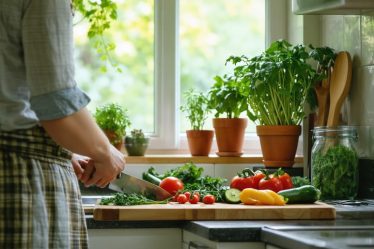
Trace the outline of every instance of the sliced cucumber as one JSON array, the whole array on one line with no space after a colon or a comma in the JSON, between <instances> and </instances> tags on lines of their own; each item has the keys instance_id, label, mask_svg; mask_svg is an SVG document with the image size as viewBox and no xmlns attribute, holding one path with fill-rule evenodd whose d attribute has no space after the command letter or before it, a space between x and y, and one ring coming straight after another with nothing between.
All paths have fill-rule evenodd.
<instances>
[{"instance_id":1,"label":"sliced cucumber","mask_svg":"<svg viewBox=\"0 0 374 249\"><path fill-rule=\"evenodd\" d=\"M231 188L226 190L224 195L227 203L235 204L240 203L240 190L233 188Z\"/></svg>"}]
</instances>

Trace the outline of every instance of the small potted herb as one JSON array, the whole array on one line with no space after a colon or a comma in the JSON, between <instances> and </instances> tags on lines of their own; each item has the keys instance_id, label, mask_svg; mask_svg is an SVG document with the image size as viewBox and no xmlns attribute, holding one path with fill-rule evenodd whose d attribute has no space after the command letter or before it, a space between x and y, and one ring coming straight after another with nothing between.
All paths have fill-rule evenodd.
<instances>
[{"instance_id":1,"label":"small potted herb","mask_svg":"<svg viewBox=\"0 0 374 249\"><path fill-rule=\"evenodd\" d=\"M115 103L111 103L98 107L95 112L94 117L98 125L104 132L107 136L109 140L116 148L120 150L123 145L123 140L126 133L126 129L131 123L126 109Z\"/></svg>"},{"instance_id":2,"label":"small potted herb","mask_svg":"<svg viewBox=\"0 0 374 249\"><path fill-rule=\"evenodd\" d=\"M127 152L129 156L144 156L146 150L148 146L149 140L149 138L145 136L142 130L140 129L133 129L130 134L125 137L125 147Z\"/></svg>"},{"instance_id":3,"label":"small potted herb","mask_svg":"<svg viewBox=\"0 0 374 249\"><path fill-rule=\"evenodd\" d=\"M208 156L210 152L213 138L214 134L214 130L204 130L203 128L206 120L210 111L207 106L208 101L206 97L203 93L198 93L191 89L183 94L185 95L186 102L184 106L183 104L180 108L186 115L190 123L191 129L186 131L188 142L189 148L192 156Z\"/></svg>"},{"instance_id":4,"label":"small potted herb","mask_svg":"<svg viewBox=\"0 0 374 249\"><path fill-rule=\"evenodd\" d=\"M247 118L239 118L240 114L247 110L247 97L240 92L240 86L232 76L223 75L223 77L217 76L214 78L215 82L208 94L208 102L209 108L216 111L213 121L213 126L215 131L218 149L217 155L222 156L240 156L242 153L242 149L244 140L245 130L247 126Z\"/></svg>"},{"instance_id":5,"label":"small potted herb","mask_svg":"<svg viewBox=\"0 0 374 249\"><path fill-rule=\"evenodd\" d=\"M304 110L304 105L314 90L314 83L318 81L319 74L309 65L308 61L311 57L305 46L301 45L294 46L284 40L280 40L275 42L264 52L260 55L252 58L247 58L246 56L236 57L232 56L227 60L235 65L234 72L235 80L240 86L241 93L246 96L248 104L247 115L250 119L258 124L256 128L260 140L265 166L270 167L290 167L293 165L299 137L301 133L301 123L305 115Z\"/></svg>"}]
</instances>

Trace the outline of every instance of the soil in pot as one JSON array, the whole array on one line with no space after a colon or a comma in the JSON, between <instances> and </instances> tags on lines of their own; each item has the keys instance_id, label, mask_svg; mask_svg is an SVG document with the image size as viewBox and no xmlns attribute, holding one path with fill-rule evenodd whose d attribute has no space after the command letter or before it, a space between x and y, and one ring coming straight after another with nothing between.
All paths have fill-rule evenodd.
<instances>
[{"instance_id":1,"label":"soil in pot","mask_svg":"<svg viewBox=\"0 0 374 249\"><path fill-rule=\"evenodd\" d=\"M208 156L211 150L212 142L214 134L214 130L187 130L186 132L187 136L189 149L190 151L192 156Z\"/></svg>"},{"instance_id":2,"label":"soil in pot","mask_svg":"<svg viewBox=\"0 0 374 249\"><path fill-rule=\"evenodd\" d=\"M215 130L216 137L218 149L217 156L238 156L242 155L242 151L244 139L245 131L248 121L246 118L213 118L213 126Z\"/></svg>"},{"instance_id":3,"label":"soil in pot","mask_svg":"<svg viewBox=\"0 0 374 249\"><path fill-rule=\"evenodd\" d=\"M292 167L293 165L298 143L298 140L301 133L301 126L297 125L291 125L287 126L256 126L257 134L260 139L261 146L263 157L263 162L266 167Z\"/></svg>"}]
</instances>

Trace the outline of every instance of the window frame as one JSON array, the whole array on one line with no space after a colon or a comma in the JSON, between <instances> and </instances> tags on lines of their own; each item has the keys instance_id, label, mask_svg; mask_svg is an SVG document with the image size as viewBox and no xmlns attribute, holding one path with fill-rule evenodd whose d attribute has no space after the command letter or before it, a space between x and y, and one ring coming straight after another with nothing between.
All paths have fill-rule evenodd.
<instances>
[{"instance_id":1,"label":"window frame","mask_svg":"<svg viewBox=\"0 0 374 249\"><path fill-rule=\"evenodd\" d=\"M155 58L154 83L155 89L154 94L155 104L154 109L155 133L151 135L149 149L154 150L168 150L185 151L187 148L187 142L186 135L180 131L179 109L180 101L180 72L179 49L179 0L155 0ZM283 38L287 38L287 0L265 0L265 28L265 42L266 48L273 41ZM245 153L254 154L260 154L261 150L258 138L255 133L248 133L245 137L245 141L244 148L246 148ZM214 141L212 151L216 150Z\"/></svg>"}]
</instances>

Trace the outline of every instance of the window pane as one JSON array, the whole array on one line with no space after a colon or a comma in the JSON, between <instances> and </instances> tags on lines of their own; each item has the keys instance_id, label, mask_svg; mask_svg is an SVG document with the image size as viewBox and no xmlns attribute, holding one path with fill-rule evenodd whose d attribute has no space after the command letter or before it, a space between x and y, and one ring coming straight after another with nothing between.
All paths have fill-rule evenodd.
<instances>
[{"instance_id":1,"label":"window pane","mask_svg":"<svg viewBox=\"0 0 374 249\"><path fill-rule=\"evenodd\" d=\"M231 55L246 55L250 57L257 55L265 49L265 0L207 0L203 1L199 0L180 0L180 37L181 73L181 103L184 104L183 93L188 89L193 88L202 91L207 91L214 82L212 78L216 75L223 75L230 72L231 68L225 65L226 59ZM181 132L190 128L188 121L181 112ZM254 131L255 124L251 124L246 131ZM206 123L205 128L211 128L210 118Z\"/></svg>"},{"instance_id":2,"label":"window pane","mask_svg":"<svg viewBox=\"0 0 374 249\"><path fill-rule=\"evenodd\" d=\"M88 107L91 112L94 112L97 106L107 103L114 102L119 104L128 109L133 128L140 128L147 132L154 132L154 0L117 0L118 10L118 21L113 23L110 30L105 33L105 39L114 43L116 47L110 55L113 62L119 63L122 73L117 72L115 68L108 63L106 73L100 72L100 68L103 64L93 47L92 41L87 40L87 23L83 22L79 22L79 17L76 18L78 23L74 27L75 48L76 78L78 84L82 89L88 93L92 100Z\"/></svg>"}]
</instances>

